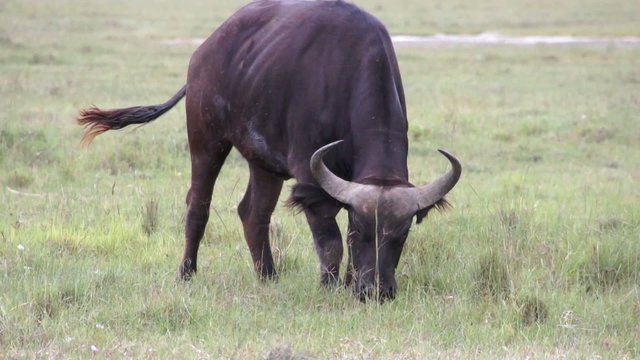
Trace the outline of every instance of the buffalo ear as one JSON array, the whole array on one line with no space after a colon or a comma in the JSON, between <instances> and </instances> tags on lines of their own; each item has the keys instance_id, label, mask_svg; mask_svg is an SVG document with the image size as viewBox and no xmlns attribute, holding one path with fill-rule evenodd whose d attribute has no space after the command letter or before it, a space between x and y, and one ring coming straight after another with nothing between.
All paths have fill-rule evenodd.
<instances>
[{"instance_id":1,"label":"buffalo ear","mask_svg":"<svg viewBox=\"0 0 640 360\"><path fill-rule=\"evenodd\" d=\"M442 198L435 203L427 207L416 212L415 217L416 215L416 223L419 224L423 221L423 219L427 217L428 213L434 208L438 210L439 211L443 211L448 210L451 206L449 202L444 198Z\"/></svg>"},{"instance_id":2,"label":"buffalo ear","mask_svg":"<svg viewBox=\"0 0 640 360\"><path fill-rule=\"evenodd\" d=\"M320 187L314 184L306 183L298 183L293 186L292 189L290 198L286 201L286 206L298 212L309 210L319 216L328 218L337 216L337 214L345 205L336 200Z\"/></svg>"}]
</instances>

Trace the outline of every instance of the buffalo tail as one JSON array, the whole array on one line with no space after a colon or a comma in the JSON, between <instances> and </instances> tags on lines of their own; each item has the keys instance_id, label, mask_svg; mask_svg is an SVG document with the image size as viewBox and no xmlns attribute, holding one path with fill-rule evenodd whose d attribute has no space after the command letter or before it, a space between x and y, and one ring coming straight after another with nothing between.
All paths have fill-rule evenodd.
<instances>
[{"instance_id":1,"label":"buffalo tail","mask_svg":"<svg viewBox=\"0 0 640 360\"><path fill-rule=\"evenodd\" d=\"M77 118L78 124L85 126L85 132L81 140L81 145L88 145L97 136L109 130L117 130L133 124L145 124L156 119L165 113L177 104L186 95L186 84L170 99L164 103L156 105L130 107L118 109L102 110L96 107L92 107L81 110Z\"/></svg>"}]
</instances>

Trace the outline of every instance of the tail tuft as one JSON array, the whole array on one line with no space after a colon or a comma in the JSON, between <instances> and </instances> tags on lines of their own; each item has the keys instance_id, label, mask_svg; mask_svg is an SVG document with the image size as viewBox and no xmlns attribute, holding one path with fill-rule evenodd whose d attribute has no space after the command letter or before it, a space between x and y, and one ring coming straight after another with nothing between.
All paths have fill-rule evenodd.
<instances>
[{"instance_id":1,"label":"tail tuft","mask_svg":"<svg viewBox=\"0 0 640 360\"><path fill-rule=\"evenodd\" d=\"M109 130L114 130L121 129L132 124L144 124L156 118L162 114L157 114L157 110L155 106L147 107L135 107L120 109L106 110L102 110L96 107L87 108L82 110L77 118L77 123L81 125L85 126L85 132L81 140L83 146L89 145L95 137Z\"/></svg>"},{"instance_id":2,"label":"tail tuft","mask_svg":"<svg viewBox=\"0 0 640 360\"><path fill-rule=\"evenodd\" d=\"M81 110L76 120L78 124L85 126L85 132L81 140L81 145L88 146L95 137L109 130L117 130L133 124L145 124L154 120L162 115L174 106L186 95L186 85L173 96L173 97L163 104L146 106L138 106L120 109L102 110L94 106L86 109Z\"/></svg>"}]
</instances>

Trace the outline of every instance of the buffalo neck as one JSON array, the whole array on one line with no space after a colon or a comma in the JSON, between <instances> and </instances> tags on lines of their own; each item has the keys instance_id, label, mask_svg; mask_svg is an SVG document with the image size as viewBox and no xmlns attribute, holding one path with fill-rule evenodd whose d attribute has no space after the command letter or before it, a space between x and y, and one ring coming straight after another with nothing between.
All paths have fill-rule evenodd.
<instances>
[{"instance_id":1,"label":"buffalo neck","mask_svg":"<svg viewBox=\"0 0 640 360\"><path fill-rule=\"evenodd\" d=\"M367 46L362 49L364 55L359 62L359 70L356 76L357 80L351 98L351 130L354 135L353 143L354 159L351 178L355 181L364 179L397 180L408 180L407 160L408 150L406 106L402 82L395 53L388 34L382 26L377 31L369 33L367 41L362 42Z\"/></svg>"},{"instance_id":2,"label":"buffalo neck","mask_svg":"<svg viewBox=\"0 0 640 360\"><path fill-rule=\"evenodd\" d=\"M390 180L392 181L399 180L408 181L408 169L407 165L408 143L406 130L396 129L383 129L377 128L365 130L354 141L354 161L352 171L352 179L357 182L367 179L376 179L382 182Z\"/></svg>"}]
</instances>

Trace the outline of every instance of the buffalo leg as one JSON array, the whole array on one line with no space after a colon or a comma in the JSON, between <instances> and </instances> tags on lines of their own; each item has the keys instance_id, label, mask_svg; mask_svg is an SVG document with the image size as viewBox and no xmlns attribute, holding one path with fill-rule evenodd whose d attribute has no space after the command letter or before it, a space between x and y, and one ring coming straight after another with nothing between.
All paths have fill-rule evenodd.
<instances>
[{"instance_id":1,"label":"buffalo leg","mask_svg":"<svg viewBox=\"0 0 640 360\"><path fill-rule=\"evenodd\" d=\"M343 245L340 230L334 217L328 218L317 215L310 210L306 210L305 214L313 235L316 251L320 260L321 272L321 284L325 286L337 284L339 280L339 269L343 254Z\"/></svg>"},{"instance_id":2,"label":"buffalo leg","mask_svg":"<svg viewBox=\"0 0 640 360\"><path fill-rule=\"evenodd\" d=\"M216 145L206 151L202 151L193 148L193 143L190 138L191 149L192 171L191 188L190 188L186 199L188 207L185 228L185 243L184 254L179 268L180 278L187 280L197 271L197 255L200 242L204 233L209 216L209 211L214 184L222 166L231 148L230 144L224 141L209 143Z\"/></svg>"},{"instance_id":3,"label":"buffalo leg","mask_svg":"<svg viewBox=\"0 0 640 360\"><path fill-rule=\"evenodd\" d=\"M238 207L238 212L243 224L244 233L252 258L255 270L261 279L271 279L277 277L269 241L269 229L271 216L277 203L283 184L283 180L275 175L266 171L258 166L250 164L250 180L245 194L241 202Z\"/></svg>"}]
</instances>

